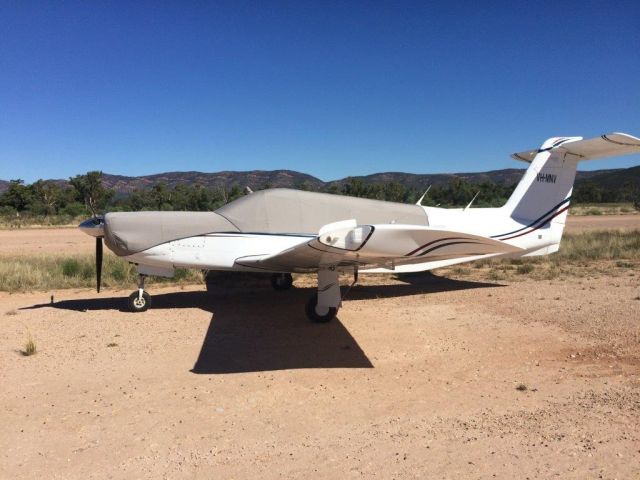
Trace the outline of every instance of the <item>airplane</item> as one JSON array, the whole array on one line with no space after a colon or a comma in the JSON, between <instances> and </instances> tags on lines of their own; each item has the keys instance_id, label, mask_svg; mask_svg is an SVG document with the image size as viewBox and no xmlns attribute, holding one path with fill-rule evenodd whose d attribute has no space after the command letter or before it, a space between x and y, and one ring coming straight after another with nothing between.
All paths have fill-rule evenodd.
<instances>
[{"instance_id":1,"label":"airplane","mask_svg":"<svg viewBox=\"0 0 640 480\"><path fill-rule=\"evenodd\" d=\"M527 170L504 206L496 208L442 208L400 203L289 189L268 189L248 194L212 212L114 212L84 221L78 228L96 238L97 291L101 289L102 241L117 255L137 266L138 288L128 298L129 310L140 313L151 307L151 297L143 286L148 275L172 277L176 268L189 268L212 271L270 272L275 290L285 290L292 285L292 273L317 273L317 291L308 301L305 310L310 321L324 323L335 317L342 303L339 274L353 273L354 285L360 273L394 273L417 272L486 258L548 255L558 251L569 208L577 165L583 161L640 152L640 139L624 133L612 133L589 139L578 137L554 137L545 141L540 148L513 154L512 158L529 163Z\"/></svg>"}]
</instances>

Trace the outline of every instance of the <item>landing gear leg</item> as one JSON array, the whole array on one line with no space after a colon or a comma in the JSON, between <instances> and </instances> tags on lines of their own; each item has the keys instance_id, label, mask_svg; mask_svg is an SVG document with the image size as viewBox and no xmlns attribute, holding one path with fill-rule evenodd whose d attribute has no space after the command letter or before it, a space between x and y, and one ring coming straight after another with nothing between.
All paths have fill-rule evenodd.
<instances>
[{"instance_id":1,"label":"landing gear leg","mask_svg":"<svg viewBox=\"0 0 640 480\"><path fill-rule=\"evenodd\" d=\"M138 274L138 290L133 292L128 298L128 303L129 309L133 312L143 312L151 307L151 298L149 294L144 291L144 283L146 275L142 274Z\"/></svg>"},{"instance_id":2,"label":"landing gear leg","mask_svg":"<svg viewBox=\"0 0 640 480\"><path fill-rule=\"evenodd\" d=\"M272 275L271 280L271 284L275 291L282 291L287 290L291 288L293 281L291 273L277 273Z\"/></svg>"},{"instance_id":3,"label":"landing gear leg","mask_svg":"<svg viewBox=\"0 0 640 480\"><path fill-rule=\"evenodd\" d=\"M341 294L339 282L339 272L333 267L328 268L321 268L318 272L318 292L311 297L306 306L306 313L311 322L324 323L331 321L336 315L341 305Z\"/></svg>"}]
</instances>

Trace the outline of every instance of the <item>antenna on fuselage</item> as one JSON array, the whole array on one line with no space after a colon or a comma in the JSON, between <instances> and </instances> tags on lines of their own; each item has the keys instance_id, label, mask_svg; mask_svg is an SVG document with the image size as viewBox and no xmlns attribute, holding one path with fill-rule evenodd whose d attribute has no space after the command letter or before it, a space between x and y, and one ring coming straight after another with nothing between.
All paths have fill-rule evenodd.
<instances>
[{"instance_id":1,"label":"antenna on fuselage","mask_svg":"<svg viewBox=\"0 0 640 480\"><path fill-rule=\"evenodd\" d=\"M465 211L470 208L472 204L478 196L480 193L480 191L479 190L469 203L463 210L464 211Z\"/></svg>"},{"instance_id":2,"label":"antenna on fuselage","mask_svg":"<svg viewBox=\"0 0 640 480\"><path fill-rule=\"evenodd\" d=\"M416 205L421 206L421 204L423 200L429 191L431 187L431 185L429 185L429 186L425 191L423 194L416 203Z\"/></svg>"}]
</instances>

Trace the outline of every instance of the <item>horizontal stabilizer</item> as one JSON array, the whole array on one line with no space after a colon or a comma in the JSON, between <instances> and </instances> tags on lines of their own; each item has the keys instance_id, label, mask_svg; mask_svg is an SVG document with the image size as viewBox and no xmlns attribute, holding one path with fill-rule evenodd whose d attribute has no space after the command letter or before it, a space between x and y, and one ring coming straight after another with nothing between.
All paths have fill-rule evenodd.
<instances>
[{"instance_id":1,"label":"horizontal stabilizer","mask_svg":"<svg viewBox=\"0 0 640 480\"><path fill-rule=\"evenodd\" d=\"M553 150L558 150L570 155L577 157L579 161L596 159L640 153L640 138L635 137L624 133L609 133L596 138L567 141L551 148ZM529 150L511 155L514 159L531 163L540 150Z\"/></svg>"}]
</instances>

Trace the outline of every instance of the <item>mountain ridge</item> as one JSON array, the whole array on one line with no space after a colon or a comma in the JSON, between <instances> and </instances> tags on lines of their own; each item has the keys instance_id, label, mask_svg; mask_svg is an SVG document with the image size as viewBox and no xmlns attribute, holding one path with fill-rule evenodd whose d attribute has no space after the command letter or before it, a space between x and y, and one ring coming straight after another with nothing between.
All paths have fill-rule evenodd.
<instances>
[{"instance_id":1,"label":"mountain ridge","mask_svg":"<svg viewBox=\"0 0 640 480\"><path fill-rule=\"evenodd\" d=\"M229 187L234 184L255 189L267 187L276 188L302 188L317 190L334 185L338 187L354 179L370 184L395 182L421 190L431 185L438 186L447 184L455 178L461 178L472 183L492 182L505 185L513 185L521 179L525 169L509 168L482 172L471 172L424 174L401 172L379 172L367 175L354 176L328 181L324 181L314 176L293 170L266 170L203 172L195 171L183 171L167 172L138 176L131 176L103 173L103 184L108 188L113 188L118 196L126 196L136 190L144 190L158 183L164 183L170 188L180 184L192 185L199 184L208 188L216 188ZM577 171L576 184L589 181L610 188L615 188L629 181L640 186L640 166L623 169L609 169L589 171ZM9 182L5 180L0 180L0 194L8 188ZM69 183L64 179L51 179L62 186Z\"/></svg>"}]
</instances>

